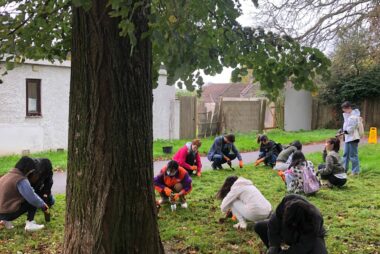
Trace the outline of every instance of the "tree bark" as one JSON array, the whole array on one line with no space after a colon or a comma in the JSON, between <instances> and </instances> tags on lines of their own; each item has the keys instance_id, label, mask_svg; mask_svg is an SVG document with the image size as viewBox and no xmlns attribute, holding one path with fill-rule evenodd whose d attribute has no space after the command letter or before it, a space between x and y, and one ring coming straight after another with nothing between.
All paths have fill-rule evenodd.
<instances>
[{"instance_id":1,"label":"tree bark","mask_svg":"<svg viewBox=\"0 0 380 254\"><path fill-rule=\"evenodd\" d=\"M82 8L73 8L72 56L69 124L68 173L66 201L67 205L64 250L65 254L82 253L94 254L143 253L164 253L159 235L153 185L152 132L152 79L151 75L152 59L151 44L149 39L140 40L141 34L148 30L148 19L149 11L147 7L151 0L145 0L143 7L136 9L132 19L135 25L135 34L138 41L131 54L131 46L128 38L119 37L118 25L120 20L109 16L110 8L106 6L109 0L93 0L91 9L87 12Z\"/></svg>"}]
</instances>

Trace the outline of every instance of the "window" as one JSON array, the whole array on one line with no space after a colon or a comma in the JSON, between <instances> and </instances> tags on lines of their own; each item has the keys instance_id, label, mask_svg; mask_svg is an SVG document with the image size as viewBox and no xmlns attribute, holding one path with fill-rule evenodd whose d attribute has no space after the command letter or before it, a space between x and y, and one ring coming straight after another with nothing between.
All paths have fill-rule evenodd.
<instances>
[{"instance_id":1,"label":"window","mask_svg":"<svg viewBox=\"0 0 380 254\"><path fill-rule=\"evenodd\" d=\"M27 79L26 82L26 115L29 116L41 116L41 80L39 79Z\"/></svg>"}]
</instances>

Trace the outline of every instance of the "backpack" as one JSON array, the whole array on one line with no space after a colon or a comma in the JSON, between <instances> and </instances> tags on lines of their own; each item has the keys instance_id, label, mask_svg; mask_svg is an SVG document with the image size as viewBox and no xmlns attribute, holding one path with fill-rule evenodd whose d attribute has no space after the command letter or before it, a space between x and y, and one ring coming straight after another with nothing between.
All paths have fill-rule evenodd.
<instances>
[{"instance_id":1,"label":"backpack","mask_svg":"<svg viewBox=\"0 0 380 254\"><path fill-rule=\"evenodd\" d=\"M362 117L358 117L358 129L359 135L361 138L364 137L365 132L364 129L363 121Z\"/></svg>"},{"instance_id":2,"label":"backpack","mask_svg":"<svg viewBox=\"0 0 380 254\"><path fill-rule=\"evenodd\" d=\"M320 187L320 183L317 177L314 172L314 168L312 164L313 163L308 162L307 163L306 167L304 167L302 174L303 181L303 185L304 193L307 195L313 194L319 191Z\"/></svg>"}]
</instances>

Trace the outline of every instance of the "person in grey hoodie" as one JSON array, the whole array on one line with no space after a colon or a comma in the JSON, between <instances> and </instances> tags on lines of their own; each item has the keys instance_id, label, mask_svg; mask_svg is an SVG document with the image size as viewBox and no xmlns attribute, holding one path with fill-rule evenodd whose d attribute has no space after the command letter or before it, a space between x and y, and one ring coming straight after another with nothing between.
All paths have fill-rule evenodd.
<instances>
[{"instance_id":1,"label":"person in grey hoodie","mask_svg":"<svg viewBox=\"0 0 380 254\"><path fill-rule=\"evenodd\" d=\"M349 162L352 161L352 175L356 175L360 173L360 168L358 154L358 144L360 140L359 127L360 115L360 111L357 109L352 109L351 103L346 101L341 105L343 113L344 121L342 132L344 135L344 139L345 145L344 143L343 165L347 173L349 166Z\"/></svg>"},{"instance_id":2,"label":"person in grey hoodie","mask_svg":"<svg viewBox=\"0 0 380 254\"><path fill-rule=\"evenodd\" d=\"M319 165L317 175L320 175L322 180L328 180L328 187L333 187L330 185L338 186L338 187L342 186L346 183L347 179L347 175L344 168L341 163L341 159L339 153L340 146L340 142L338 138L331 138L327 140L325 147L327 154L325 158L325 164Z\"/></svg>"},{"instance_id":3,"label":"person in grey hoodie","mask_svg":"<svg viewBox=\"0 0 380 254\"><path fill-rule=\"evenodd\" d=\"M228 176L223 185L217 194L217 198L222 200L221 209L222 212L227 213L231 210L233 215L237 218L238 222L234 227L238 229L247 229L247 221L257 222L269 218L272 208L271 204L253 184L251 181L242 177L232 176Z\"/></svg>"}]
</instances>

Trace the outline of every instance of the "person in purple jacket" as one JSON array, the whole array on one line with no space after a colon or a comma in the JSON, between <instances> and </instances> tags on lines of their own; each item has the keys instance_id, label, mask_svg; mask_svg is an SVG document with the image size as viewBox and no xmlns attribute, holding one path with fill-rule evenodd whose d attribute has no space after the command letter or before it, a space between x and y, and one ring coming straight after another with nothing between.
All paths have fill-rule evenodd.
<instances>
[{"instance_id":1,"label":"person in purple jacket","mask_svg":"<svg viewBox=\"0 0 380 254\"><path fill-rule=\"evenodd\" d=\"M156 191L160 193L161 197L160 204L167 203L172 196L172 194L175 201L179 199L181 203L181 208L187 208L188 206L185 197L192 189L192 180L188 173L184 168L180 167L176 161L172 160L167 165L163 167L158 175L154 179L154 186Z\"/></svg>"},{"instance_id":2,"label":"person in purple jacket","mask_svg":"<svg viewBox=\"0 0 380 254\"><path fill-rule=\"evenodd\" d=\"M44 225L40 225L35 223L34 218L35 214L38 208L42 209L46 215L45 218L49 217L49 207L35 192L30 183L28 177L35 169L36 165L34 160L25 156L20 159L12 170L10 170L7 174L0 178L0 223L8 229L13 229L12 221L16 219L26 212L27 214L27 219L25 229L27 231L36 231L44 228Z\"/></svg>"}]
</instances>

